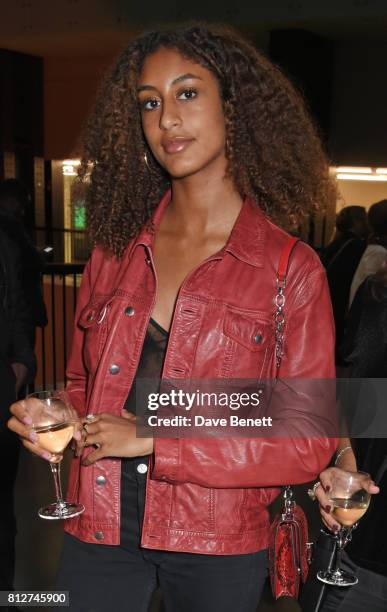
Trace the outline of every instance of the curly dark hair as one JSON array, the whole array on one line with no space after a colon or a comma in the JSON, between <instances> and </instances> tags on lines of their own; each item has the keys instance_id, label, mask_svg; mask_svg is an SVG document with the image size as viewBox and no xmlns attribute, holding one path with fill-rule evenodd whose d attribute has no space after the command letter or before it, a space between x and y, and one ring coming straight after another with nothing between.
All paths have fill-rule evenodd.
<instances>
[{"instance_id":1,"label":"curly dark hair","mask_svg":"<svg viewBox=\"0 0 387 612\"><path fill-rule=\"evenodd\" d=\"M112 71L103 83L85 130L83 159L80 168L80 178L84 178L91 166L91 177L87 195L87 225L93 241L120 258L128 243L149 220L162 195L169 186L169 178L152 155L143 134L136 87L145 58L161 47L177 50L183 56L210 70L219 82L225 119L227 172L241 195L253 197L260 208L275 222L290 229L312 212L323 209L334 196L334 188L329 176L329 165L316 130L301 97L278 68L230 28L199 23L146 33L134 40L120 55ZM146 153L148 164L143 161Z\"/></svg>"}]
</instances>

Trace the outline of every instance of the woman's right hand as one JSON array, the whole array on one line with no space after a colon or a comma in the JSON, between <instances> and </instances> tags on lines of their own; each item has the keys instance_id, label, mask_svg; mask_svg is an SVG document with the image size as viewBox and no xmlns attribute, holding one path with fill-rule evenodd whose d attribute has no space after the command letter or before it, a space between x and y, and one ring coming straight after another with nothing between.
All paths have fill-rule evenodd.
<instances>
[{"instance_id":1,"label":"woman's right hand","mask_svg":"<svg viewBox=\"0 0 387 612\"><path fill-rule=\"evenodd\" d=\"M11 404L10 411L13 416L8 420L7 424L8 428L19 436L24 447L31 452L50 462L57 463L63 458L63 455L53 454L44 449L37 443L38 437L32 426L32 420L28 412L28 400L21 400ZM75 428L73 437L76 443L77 451L83 447L82 434L81 435L82 425L80 422ZM73 408L74 412L74 419L78 420L78 416Z\"/></svg>"},{"instance_id":2,"label":"woman's right hand","mask_svg":"<svg viewBox=\"0 0 387 612\"><path fill-rule=\"evenodd\" d=\"M315 490L315 496L319 503L320 507L320 512L323 522L328 529L336 533L342 527L334 518L331 513L333 509L329 494L332 489L332 478L336 472L348 471L337 467L331 467L321 472L319 477L320 485ZM365 475L362 486L368 493L373 494L379 493L379 488L372 479Z\"/></svg>"}]
</instances>

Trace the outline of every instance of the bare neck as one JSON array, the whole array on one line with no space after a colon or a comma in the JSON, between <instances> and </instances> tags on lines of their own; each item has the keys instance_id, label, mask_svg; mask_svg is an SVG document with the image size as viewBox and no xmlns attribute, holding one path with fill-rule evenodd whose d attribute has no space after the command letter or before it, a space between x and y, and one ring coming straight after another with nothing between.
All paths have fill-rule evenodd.
<instances>
[{"instance_id":1,"label":"bare neck","mask_svg":"<svg viewBox=\"0 0 387 612\"><path fill-rule=\"evenodd\" d=\"M164 228L170 231L187 235L203 235L217 233L226 233L230 232L241 209L243 201L230 179L194 180L195 176L186 179L172 181L172 199L163 220Z\"/></svg>"}]
</instances>

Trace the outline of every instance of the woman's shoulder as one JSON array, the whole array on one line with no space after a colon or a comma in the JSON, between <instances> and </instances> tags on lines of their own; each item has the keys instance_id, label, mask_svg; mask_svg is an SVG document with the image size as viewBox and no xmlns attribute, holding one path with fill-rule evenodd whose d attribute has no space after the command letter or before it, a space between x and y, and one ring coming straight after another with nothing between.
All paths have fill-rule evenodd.
<instances>
[{"instance_id":1,"label":"woman's shoulder","mask_svg":"<svg viewBox=\"0 0 387 612\"><path fill-rule=\"evenodd\" d=\"M104 248L100 245L96 245L93 249L90 256L88 263L90 267L95 267L100 266L107 267L112 269L116 268L120 268L125 262L129 255L130 249L132 243L131 239L121 257L118 257L113 253Z\"/></svg>"},{"instance_id":2,"label":"woman's shoulder","mask_svg":"<svg viewBox=\"0 0 387 612\"><path fill-rule=\"evenodd\" d=\"M98 245L94 247L94 248L86 265L85 270L89 277L90 286L99 291L103 286L107 291L112 282L113 283L120 272L123 266L127 264L129 253L128 254L129 245L121 257L117 257L117 256Z\"/></svg>"},{"instance_id":3,"label":"woman's shoulder","mask_svg":"<svg viewBox=\"0 0 387 612\"><path fill-rule=\"evenodd\" d=\"M267 236L268 243L270 244L270 250L273 255L273 259L279 261L282 255L288 247L290 240L297 239L289 258L289 265L288 272L291 273L297 270L307 275L315 271L319 271L325 274L325 270L318 254L312 247L302 240L299 236L289 233L274 223L270 220L266 218Z\"/></svg>"}]
</instances>

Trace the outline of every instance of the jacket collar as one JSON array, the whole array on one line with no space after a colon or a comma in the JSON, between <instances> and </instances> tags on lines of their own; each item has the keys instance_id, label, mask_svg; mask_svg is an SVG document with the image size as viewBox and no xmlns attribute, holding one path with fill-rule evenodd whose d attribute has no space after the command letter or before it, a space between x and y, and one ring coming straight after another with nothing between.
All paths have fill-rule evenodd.
<instances>
[{"instance_id":1,"label":"jacket collar","mask_svg":"<svg viewBox=\"0 0 387 612\"><path fill-rule=\"evenodd\" d=\"M263 267L267 225L267 220L255 201L250 198L245 198L240 212L233 227L228 240L221 252L228 252L238 259L257 267ZM134 240L129 251L129 257L138 245L143 245L152 249L154 238L154 234L171 199L171 192L169 189L163 196L159 204L151 217L151 221L145 225Z\"/></svg>"},{"instance_id":2,"label":"jacket collar","mask_svg":"<svg viewBox=\"0 0 387 612\"><path fill-rule=\"evenodd\" d=\"M171 190L167 190L152 215L150 220L143 227L133 241L129 248L129 256L130 258L135 248L139 245L143 245L151 248L153 245L155 231L160 223L162 217L171 199Z\"/></svg>"},{"instance_id":3,"label":"jacket collar","mask_svg":"<svg viewBox=\"0 0 387 612\"><path fill-rule=\"evenodd\" d=\"M230 253L237 258L249 264L263 268L267 225L267 220L255 201L250 198L245 198L240 212L232 230L229 239L224 248L224 250Z\"/></svg>"}]
</instances>

